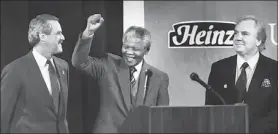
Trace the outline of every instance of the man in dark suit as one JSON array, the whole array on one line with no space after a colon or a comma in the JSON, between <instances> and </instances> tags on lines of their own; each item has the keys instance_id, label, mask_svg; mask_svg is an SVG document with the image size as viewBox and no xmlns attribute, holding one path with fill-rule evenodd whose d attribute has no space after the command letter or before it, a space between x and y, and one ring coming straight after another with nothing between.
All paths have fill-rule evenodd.
<instances>
[{"instance_id":1,"label":"man in dark suit","mask_svg":"<svg viewBox=\"0 0 279 134\"><path fill-rule=\"evenodd\" d=\"M223 59L212 64L211 71L209 76L208 83L214 89L223 97L227 104L247 103L249 110L249 131L253 133L277 133L278 109L278 62L267 57L261 54L261 50L265 49L266 33L264 25L259 20L252 16L245 16L238 20L235 27L234 42L233 46L237 54L233 56ZM216 105L221 104L221 101L208 90L206 93L206 105Z\"/></svg>"},{"instance_id":2,"label":"man in dark suit","mask_svg":"<svg viewBox=\"0 0 279 134\"><path fill-rule=\"evenodd\" d=\"M167 74L146 63L144 57L149 51L151 44L151 36L149 31L143 28L134 26L127 29L123 36L122 57L109 53L105 56L100 58L88 56L91 46L92 39L95 32L104 21L100 14L96 14L88 17L87 27L80 36L73 53L72 58L72 63L74 67L98 79L98 83L101 91L101 103L99 115L95 125L94 132L102 133L117 132L117 129L121 126L128 113L136 107L142 105L152 106L161 105L169 105L169 100L168 89L169 79ZM145 75L149 76L147 87L145 89ZM149 70L146 75L145 70Z\"/></svg>"},{"instance_id":3,"label":"man in dark suit","mask_svg":"<svg viewBox=\"0 0 279 134\"><path fill-rule=\"evenodd\" d=\"M28 54L13 61L3 68L1 75L1 133L68 133L68 125L66 117L68 85L68 81L69 76L68 72L69 68L67 62L52 55L54 54L63 52L61 44L65 38L64 38L58 18L54 16L46 14L42 14L31 20L29 25L28 38L30 44L33 48Z\"/></svg>"}]
</instances>

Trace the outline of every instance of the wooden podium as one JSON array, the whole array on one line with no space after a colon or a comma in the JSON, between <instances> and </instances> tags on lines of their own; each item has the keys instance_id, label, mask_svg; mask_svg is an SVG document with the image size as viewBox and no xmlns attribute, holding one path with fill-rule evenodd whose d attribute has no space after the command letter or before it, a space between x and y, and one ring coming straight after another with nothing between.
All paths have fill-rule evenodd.
<instances>
[{"instance_id":1,"label":"wooden podium","mask_svg":"<svg viewBox=\"0 0 279 134\"><path fill-rule=\"evenodd\" d=\"M137 108L133 111L129 113L126 119L123 124L119 127L118 132L121 133L248 133L248 107L246 104L240 105L217 105L195 106L187 106L189 107L181 106L150 106L152 107L145 106L141 106Z\"/></svg>"}]
</instances>

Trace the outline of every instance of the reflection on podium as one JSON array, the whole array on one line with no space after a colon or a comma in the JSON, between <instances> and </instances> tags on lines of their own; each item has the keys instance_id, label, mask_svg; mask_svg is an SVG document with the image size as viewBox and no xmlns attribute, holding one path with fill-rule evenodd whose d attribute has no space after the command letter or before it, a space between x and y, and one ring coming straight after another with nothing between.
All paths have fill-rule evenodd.
<instances>
[{"instance_id":1,"label":"reflection on podium","mask_svg":"<svg viewBox=\"0 0 279 134\"><path fill-rule=\"evenodd\" d=\"M145 106L141 106L136 108L133 112L129 113L126 119L122 125L118 129L119 133L248 133L248 106L245 104L241 105L217 105L195 106L150 106L152 107Z\"/></svg>"}]
</instances>

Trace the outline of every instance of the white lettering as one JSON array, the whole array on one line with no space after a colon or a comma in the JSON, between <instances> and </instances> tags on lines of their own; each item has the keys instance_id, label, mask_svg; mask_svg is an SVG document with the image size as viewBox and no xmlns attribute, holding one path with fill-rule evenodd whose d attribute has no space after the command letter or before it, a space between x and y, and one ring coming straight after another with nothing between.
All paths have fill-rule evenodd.
<instances>
[{"instance_id":1,"label":"white lettering","mask_svg":"<svg viewBox=\"0 0 279 134\"><path fill-rule=\"evenodd\" d=\"M275 45L279 44L275 41L274 34L274 26L277 24L275 23L269 23L268 25L270 26L271 36L271 42Z\"/></svg>"},{"instance_id":2,"label":"white lettering","mask_svg":"<svg viewBox=\"0 0 279 134\"><path fill-rule=\"evenodd\" d=\"M225 31L223 30L219 31L214 31L213 33L212 44L211 42L212 45L216 44L217 38L218 38L218 44L221 44L219 45L223 44L223 40L225 33ZM218 35L220 35L219 38L218 37Z\"/></svg>"},{"instance_id":3,"label":"white lettering","mask_svg":"<svg viewBox=\"0 0 279 134\"><path fill-rule=\"evenodd\" d=\"M224 44L228 44L229 45L233 44L233 40L229 40L232 39L233 35L234 35L234 31L232 30L230 30L226 32L226 35L229 35L226 39Z\"/></svg>"},{"instance_id":4,"label":"white lettering","mask_svg":"<svg viewBox=\"0 0 279 134\"><path fill-rule=\"evenodd\" d=\"M209 28L210 31L207 32L207 35L205 41L205 45L211 44L210 43L210 42L212 31L210 30L212 30L214 26L212 25L210 25Z\"/></svg>"},{"instance_id":5,"label":"white lettering","mask_svg":"<svg viewBox=\"0 0 279 134\"><path fill-rule=\"evenodd\" d=\"M196 25L194 25L192 31L190 35L189 36L189 32L187 32L187 37L190 36L190 40L189 45L191 45L195 44L195 39L194 41L196 33L198 26ZM189 30L188 29L188 31L189 31Z\"/></svg>"},{"instance_id":6,"label":"white lettering","mask_svg":"<svg viewBox=\"0 0 279 134\"><path fill-rule=\"evenodd\" d=\"M217 45L222 45L226 44L227 45L231 45L233 44L233 40L234 30L226 30L228 31L222 30L214 30L213 32L214 25L209 25L208 29L204 29L204 27L201 28L203 29L198 29L199 27L199 25L182 25L178 27L176 31L177 32L175 36L172 37L173 44L176 45L214 45L219 44ZM273 33L274 29L274 25L276 24L270 24L272 30L271 30ZM274 43L274 39L273 37L273 41ZM178 39L180 38L181 40Z\"/></svg>"},{"instance_id":7,"label":"white lettering","mask_svg":"<svg viewBox=\"0 0 279 134\"><path fill-rule=\"evenodd\" d=\"M205 42L203 41L199 40L206 35L206 32L204 31L202 31L198 33L196 37L196 44L199 45L203 44Z\"/></svg>"},{"instance_id":8,"label":"white lettering","mask_svg":"<svg viewBox=\"0 0 279 134\"><path fill-rule=\"evenodd\" d=\"M177 41L177 36L172 37L173 43L176 45L180 45L186 42L188 37L185 38L185 33L187 32L188 34L189 30L189 27L191 27L187 25L183 25L179 27L178 26L177 33L178 35L182 35L182 33L181 29L184 28L185 28L185 32L184 32L182 41L180 42Z\"/></svg>"}]
</instances>

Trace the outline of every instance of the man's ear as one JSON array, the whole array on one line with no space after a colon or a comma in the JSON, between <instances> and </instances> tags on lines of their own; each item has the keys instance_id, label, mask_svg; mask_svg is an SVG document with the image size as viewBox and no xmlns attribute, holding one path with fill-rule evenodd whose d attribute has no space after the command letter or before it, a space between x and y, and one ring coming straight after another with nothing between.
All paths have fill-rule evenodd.
<instances>
[{"instance_id":1,"label":"man's ear","mask_svg":"<svg viewBox=\"0 0 279 134\"><path fill-rule=\"evenodd\" d=\"M45 34L40 32L39 35L40 40L43 41L45 40L46 36Z\"/></svg>"},{"instance_id":2,"label":"man's ear","mask_svg":"<svg viewBox=\"0 0 279 134\"><path fill-rule=\"evenodd\" d=\"M147 47L145 51L145 55L147 55L149 53L150 47L151 46Z\"/></svg>"},{"instance_id":3,"label":"man's ear","mask_svg":"<svg viewBox=\"0 0 279 134\"><path fill-rule=\"evenodd\" d=\"M258 47L261 45L262 41L261 40L257 40L256 45Z\"/></svg>"}]
</instances>

